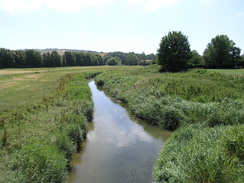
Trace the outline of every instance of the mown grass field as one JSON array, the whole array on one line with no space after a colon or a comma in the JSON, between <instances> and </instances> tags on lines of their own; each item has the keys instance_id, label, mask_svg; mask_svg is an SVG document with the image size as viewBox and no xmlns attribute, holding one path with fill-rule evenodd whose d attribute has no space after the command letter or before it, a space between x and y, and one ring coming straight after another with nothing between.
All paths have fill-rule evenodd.
<instances>
[{"instance_id":1,"label":"mown grass field","mask_svg":"<svg viewBox=\"0 0 244 183\"><path fill-rule=\"evenodd\" d=\"M159 157L154 169L154 182L244 182L243 172L244 154L244 125L244 70L193 70L182 73L158 73L159 66L139 67L132 67L118 66L114 67L100 66L98 67L72 67L29 69L6 69L0 70L0 164L0 182L65 182L67 171L67 164L74 152L78 149L81 142L85 139L87 122L91 120L93 107L91 100L91 94L85 78L95 76L94 73L102 73L95 77L96 83L112 96L124 102L135 116L144 120L150 124L175 131L174 135L166 143Z\"/></svg>"},{"instance_id":2,"label":"mown grass field","mask_svg":"<svg viewBox=\"0 0 244 183\"><path fill-rule=\"evenodd\" d=\"M174 135L170 138L163 148L153 171L154 179L154 183L170 182L244 182L244 86L244 70L191 70L187 72L179 73L158 73L158 66L150 66L126 72L117 72L115 73L105 72L99 75L95 79L97 84L102 86L110 95L124 102L135 116L144 120L153 125L168 129L175 131Z\"/></svg>"}]
</instances>

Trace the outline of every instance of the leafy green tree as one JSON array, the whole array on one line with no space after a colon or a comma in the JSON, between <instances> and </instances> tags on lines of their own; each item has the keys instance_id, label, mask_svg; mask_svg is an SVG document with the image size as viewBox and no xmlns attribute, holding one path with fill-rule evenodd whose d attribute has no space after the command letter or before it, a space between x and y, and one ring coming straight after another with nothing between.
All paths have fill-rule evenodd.
<instances>
[{"instance_id":1,"label":"leafy green tree","mask_svg":"<svg viewBox=\"0 0 244 183\"><path fill-rule=\"evenodd\" d=\"M114 52L107 54L113 57L119 57L121 60L122 65L125 65L126 63L126 58L127 54L123 52Z\"/></svg>"},{"instance_id":2,"label":"leafy green tree","mask_svg":"<svg viewBox=\"0 0 244 183\"><path fill-rule=\"evenodd\" d=\"M190 60L188 62L189 67L191 67L194 68L192 67L203 66L204 65L204 61L202 56L195 50L192 51L192 56Z\"/></svg>"},{"instance_id":3,"label":"leafy green tree","mask_svg":"<svg viewBox=\"0 0 244 183\"><path fill-rule=\"evenodd\" d=\"M109 54L108 54L104 56L103 57L103 62L107 64L107 61L111 58L113 57Z\"/></svg>"},{"instance_id":4,"label":"leafy green tree","mask_svg":"<svg viewBox=\"0 0 244 183\"><path fill-rule=\"evenodd\" d=\"M76 52L75 55L76 61L76 65L79 66L83 66L84 64L84 56L82 52Z\"/></svg>"},{"instance_id":5,"label":"leafy green tree","mask_svg":"<svg viewBox=\"0 0 244 183\"><path fill-rule=\"evenodd\" d=\"M238 47L236 47L234 42L232 41L231 47L230 50L230 57L231 57L230 59L231 65L236 66L236 65L240 65L241 61L241 55L240 57L241 51L242 50Z\"/></svg>"},{"instance_id":6,"label":"leafy green tree","mask_svg":"<svg viewBox=\"0 0 244 183\"><path fill-rule=\"evenodd\" d=\"M240 64L239 65L243 67L244 67L244 53L242 56L241 54Z\"/></svg>"},{"instance_id":7,"label":"leafy green tree","mask_svg":"<svg viewBox=\"0 0 244 183\"><path fill-rule=\"evenodd\" d=\"M104 62L102 56L98 54L94 55L97 57L98 65L105 65L106 62Z\"/></svg>"},{"instance_id":8,"label":"leafy green tree","mask_svg":"<svg viewBox=\"0 0 244 183\"><path fill-rule=\"evenodd\" d=\"M160 46L157 53L158 57L158 64L162 66L162 70L173 72L177 72L185 70L188 68L187 61L191 58L191 54L190 45L188 39L183 33L179 31L180 32L172 31L174 32L169 32L168 35L164 36L160 42Z\"/></svg>"},{"instance_id":9,"label":"leafy green tree","mask_svg":"<svg viewBox=\"0 0 244 183\"><path fill-rule=\"evenodd\" d=\"M25 67L26 63L26 55L24 51L13 51L12 54L13 52L14 59L14 63L15 67Z\"/></svg>"},{"instance_id":10,"label":"leafy green tree","mask_svg":"<svg viewBox=\"0 0 244 183\"><path fill-rule=\"evenodd\" d=\"M46 67L51 67L52 66L51 63L50 52L45 52L47 53L43 53L42 57L43 55L43 66Z\"/></svg>"},{"instance_id":11,"label":"leafy green tree","mask_svg":"<svg viewBox=\"0 0 244 183\"><path fill-rule=\"evenodd\" d=\"M27 50L25 51L26 57L26 67L42 67L43 62L43 58L40 52L36 51L37 50L29 49L31 50Z\"/></svg>"},{"instance_id":12,"label":"leafy green tree","mask_svg":"<svg viewBox=\"0 0 244 183\"><path fill-rule=\"evenodd\" d=\"M0 51L0 68L7 68L14 67L14 57L12 52L10 51L12 50L1 48Z\"/></svg>"},{"instance_id":13,"label":"leafy green tree","mask_svg":"<svg viewBox=\"0 0 244 183\"><path fill-rule=\"evenodd\" d=\"M67 51L65 51L64 56L65 54L65 59L67 66L76 66L76 61L75 52Z\"/></svg>"},{"instance_id":14,"label":"leafy green tree","mask_svg":"<svg viewBox=\"0 0 244 183\"><path fill-rule=\"evenodd\" d=\"M108 65L112 65L110 66L115 65L120 65L121 63L121 59L118 57L111 57L111 58L107 60L106 64Z\"/></svg>"},{"instance_id":15,"label":"leafy green tree","mask_svg":"<svg viewBox=\"0 0 244 183\"><path fill-rule=\"evenodd\" d=\"M229 39L227 35L217 35L216 37L211 40L211 41L207 46L207 47L204 52L204 59L207 66L207 67L216 68L226 68L233 67L240 62L240 55L241 49L235 46L235 43L231 40Z\"/></svg>"},{"instance_id":16,"label":"leafy green tree","mask_svg":"<svg viewBox=\"0 0 244 183\"><path fill-rule=\"evenodd\" d=\"M132 53L128 54L126 57L125 64L128 65L139 65L140 64L140 60L136 54Z\"/></svg>"},{"instance_id":17,"label":"leafy green tree","mask_svg":"<svg viewBox=\"0 0 244 183\"><path fill-rule=\"evenodd\" d=\"M50 57L51 66L53 67L57 67L61 66L62 62L62 58L58 52L56 51L52 51Z\"/></svg>"}]
</instances>

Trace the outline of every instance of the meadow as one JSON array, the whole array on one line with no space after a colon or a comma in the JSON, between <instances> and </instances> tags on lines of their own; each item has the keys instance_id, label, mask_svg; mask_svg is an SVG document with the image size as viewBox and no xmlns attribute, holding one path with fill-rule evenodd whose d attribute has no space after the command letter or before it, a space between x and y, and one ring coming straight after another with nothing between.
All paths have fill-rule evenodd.
<instances>
[{"instance_id":1,"label":"meadow","mask_svg":"<svg viewBox=\"0 0 244 183\"><path fill-rule=\"evenodd\" d=\"M92 121L93 105L91 99L91 94L87 84L89 79L95 77L96 84L100 86L112 97L124 102L133 115L153 125L174 131L174 135L170 138L164 146L155 165L153 172L155 183L164 182L244 182L243 172L244 156L244 94L244 70L204 70L200 69L179 73L160 73L158 65L151 66L123 66L73 67L27 69L4 69L0 70L0 158L0 182L65 182L68 169L68 163L72 156L78 149L86 137L88 121Z\"/></svg>"},{"instance_id":2,"label":"meadow","mask_svg":"<svg viewBox=\"0 0 244 183\"><path fill-rule=\"evenodd\" d=\"M87 131L88 122L92 120L93 110L93 104L91 98L91 93L87 83L87 78L96 75L96 70L102 69L107 70L110 68L104 67L69 67L65 68L27 69L6 69L0 70L0 132L0 182L65 182L68 170L68 164L72 156L80 147L81 143L85 140Z\"/></svg>"},{"instance_id":3,"label":"meadow","mask_svg":"<svg viewBox=\"0 0 244 183\"><path fill-rule=\"evenodd\" d=\"M104 88L103 89L113 97L124 102L135 116L144 120L153 125L175 131L174 135L170 138L164 146L158 159L153 172L155 183L170 182L244 182L244 176L243 172L244 168L244 111L244 70L206 70L198 69L180 73L158 73L158 66L149 66L131 71L111 73L105 72L99 75L95 79L96 83Z\"/></svg>"}]
</instances>

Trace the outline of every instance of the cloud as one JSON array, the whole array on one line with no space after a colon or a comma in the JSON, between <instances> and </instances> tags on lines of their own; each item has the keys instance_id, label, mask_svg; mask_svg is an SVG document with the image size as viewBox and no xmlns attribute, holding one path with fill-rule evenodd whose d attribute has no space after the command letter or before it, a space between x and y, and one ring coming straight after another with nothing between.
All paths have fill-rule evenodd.
<instances>
[{"instance_id":1,"label":"cloud","mask_svg":"<svg viewBox=\"0 0 244 183\"><path fill-rule=\"evenodd\" d=\"M7 12L11 14L16 14L14 13L20 12L32 10L36 10L41 8L43 5L43 0L0 0L0 9Z\"/></svg>"},{"instance_id":2,"label":"cloud","mask_svg":"<svg viewBox=\"0 0 244 183\"><path fill-rule=\"evenodd\" d=\"M0 0L0 9L11 14L14 14L22 12L36 10L44 8L44 7L57 10L67 11L72 12L76 12L80 11L82 7L89 6L99 6L111 3L115 1L116 0Z\"/></svg>"},{"instance_id":3,"label":"cloud","mask_svg":"<svg viewBox=\"0 0 244 183\"><path fill-rule=\"evenodd\" d=\"M149 11L153 11L160 8L164 6L172 5L176 3L176 2L180 0L128 0L129 5L133 7L135 7L139 5L142 5L145 9L145 10Z\"/></svg>"}]
</instances>

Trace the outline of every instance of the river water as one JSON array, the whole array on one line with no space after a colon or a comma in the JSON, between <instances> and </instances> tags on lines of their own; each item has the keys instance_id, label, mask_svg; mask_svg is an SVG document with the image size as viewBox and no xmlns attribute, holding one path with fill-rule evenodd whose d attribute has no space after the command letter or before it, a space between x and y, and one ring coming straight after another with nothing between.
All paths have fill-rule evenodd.
<instances>
[{"instance_id":1,"label":"river water","mask_svg":"<svg viewBox=\"0 0 244 183\"><path fill-rule=\"evenodd\" d=\"M170 135L170 132L154 127L150 126L143 122L138 122L138 120L131 119L127 111L120 105L114 102L101 91L97 89L97 88L93 80L89 84L92 94L95 109L93 123L90 124L86 142L83 146L81 152L75 155L71 163L73 170L69 178L69 183L148 183L152 182L152 169L156 159L164 143Z\"/></svg>"}]
</instances>

